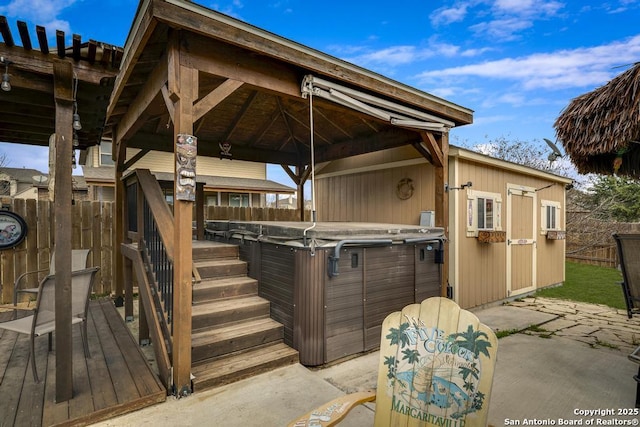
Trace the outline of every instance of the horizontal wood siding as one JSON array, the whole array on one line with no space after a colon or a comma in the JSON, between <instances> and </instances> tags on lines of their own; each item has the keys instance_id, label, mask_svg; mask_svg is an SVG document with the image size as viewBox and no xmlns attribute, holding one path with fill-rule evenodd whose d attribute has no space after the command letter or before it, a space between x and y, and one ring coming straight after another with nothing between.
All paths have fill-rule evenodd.
<instances>
[{"instance_id":1,"label":"horizontal wood siding","mask_svg":"<svg viewBox=\"0 0 640 427\"><path fill-rule=\"evenodd\" d=\"M196 162L196 171L198 175L203 175L260 179L266 179L266 165L262 163L251 162L236 160L231 161L219 159L220 158L198 156ZM135 163L134 168L139 169L148 169L152 171L173 173L175 168L174 153L155 151L151 151ZM127 150L127 159L131 158L140 150L129 148Z\"/></svg>"},{"instance_id":2,"label":"horizontal wood siding","mask_svg":"<svg viewBox=\"0 0 640 427\"><path fill-rule=\"evenodd\" d=\"M284 326L284 341L289 345L293 345L293 321L294 289L295 255L291 247L267 244L261 244L260 253L260 265L261 269L260 280L258 285L259 295L260 296L270 301L270 310L271 318L283 324Z\"/></svg>"},{"instance_id":3,"label":"horizontal wood siding","mask_svg":"<svg viewBox=\"0 0 640 427\"><path fill-rule=\"evenodd\" d=\"M346 248L341 251L338 267L340 275L326 279L326 308L325 312L326 324L326 362L335 360L350 355L359 353L364 350L363 288L363 258L364 250L360 248Z\"/></svg>"},{"instance_id":4,"label":"horizontal wood siding","mask_svg":"<svg viewBox=\"0 0 640 427\"><path fill-rule=\"evenodd\" d=\"M296 250L295 255L294 296L295 300L294 315L294 348L299 351L300 363L309 366L315 366L325 364L325 278L327 274L326 256L324 251L317 251L313 257L308 250Z\"/></svg>"},{"instance_id":5,"label":"horizontal wood siding","mask_svg":"<svg viewBox=\"0 0 640 427\"><path fill-rule=\"evenodd\" d=\"M365 248L365 255L364 277L365 285L365 350L377 348L380 342L381 325L385 317L391 312L401 310L404 306L415 302L415 286L414 247L410 245L395 245L387 247Z\"/></svg>"}]
</instances>

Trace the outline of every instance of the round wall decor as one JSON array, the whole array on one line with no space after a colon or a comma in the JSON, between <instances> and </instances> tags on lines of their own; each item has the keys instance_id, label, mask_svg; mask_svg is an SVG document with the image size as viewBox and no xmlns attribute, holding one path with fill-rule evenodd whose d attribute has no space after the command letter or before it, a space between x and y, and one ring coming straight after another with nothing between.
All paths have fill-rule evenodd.
<instances>
[{"instance_id":1,"label":"round wall decor","mask_svg":"<svg viewBox=\"0 0 640 427\"><path fill-rule=\"evenodd\" d=\"M27 225L23 218L19 215L13 212L4 210L0 210L0 250L12 248L20 244L24 239L27 233Z\"/></svg>"},{"instance_id":2,"label":"round wall decor","mask_svg":"<svg viewBox=\"0 0 640 427\"><path fill-rule=\"evenodd\" d=\"M399 199L404 200L411 198L414 192L413 180L409 178L402 178L398 183L396 189L396 194Z\"/></svg>"}]
</instances>

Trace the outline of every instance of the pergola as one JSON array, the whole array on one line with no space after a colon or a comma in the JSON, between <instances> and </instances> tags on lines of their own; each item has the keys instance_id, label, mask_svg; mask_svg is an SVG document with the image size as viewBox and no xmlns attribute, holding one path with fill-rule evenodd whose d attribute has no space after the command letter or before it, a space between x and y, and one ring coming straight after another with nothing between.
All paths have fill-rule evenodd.
<instances>
[{"instance_id":1,"label":"pergola","mask_svg":"<svg viewBox=\"0 0 640 427\"><path fill-rule=\"evenodd\" d=\"M0 45L2 73L8 72L10 91L0 90L0 141L23 144L49 146L51 138L55 142L55 171L51 171L55 184L54 192L55 226L55 256L56 282L68 285L56 287L56 401L60 402L72 399L72 343L71 312L67 309L71 304L71 239L63 237L71 235L72 173L72 149L84 150L88 147L99 143L103 133L108 102L122 57L122 49L92 40L84 43L79 35L73 35L72 47L65 47L65 33L59 30L55 34L56 46L50 48L46 28L36 26L37 49L25 22L17 21L21 46L17 45L6 17L0 15L0 32L4 41ZM74 114L78 114L82 129L73 129Z\"/></svg>"},{"instance_id":2,"label":"pergola","mask_svg":"<svg viewBox=\"0 0 640 427\"><path fill-rule=\"evenodd\" d=\"M580 173L620 174L640 178L640 62L638 62L603 86L573 99L557 119L554 125L559 139Z\"/></svg>"},{"instance_id":3,"label":"pergola","mask_svg":"<svg viewBox=\"0 0 640 427\"><path fill-rule=\"evenodd\" d=\"M298 187L300 204L304 200L302 189L314 164L404 145L412 145L436 167L436 226L448 227L448 198L444 188L447 180L448 132L451 127L472 123L472 111L315 50L185 0L141 0L126 44L121 67L108 109L108 136L112 137L116 164L116 219L122 219L125 193L121 178L124 170L135 165L135 159L125 159L126 147L139 148L143 154L151 150L175 152L179 135L196 135L198 155L280 164ZM189 386L190 367L190 313L192 210L192 202L176 199L174 207L174 363L173 378L177 391ZM116 256L116 283L123 284L123 256ZM123 219L116 224L116 239L124 239Z\"/></svg>"}]
</instances>

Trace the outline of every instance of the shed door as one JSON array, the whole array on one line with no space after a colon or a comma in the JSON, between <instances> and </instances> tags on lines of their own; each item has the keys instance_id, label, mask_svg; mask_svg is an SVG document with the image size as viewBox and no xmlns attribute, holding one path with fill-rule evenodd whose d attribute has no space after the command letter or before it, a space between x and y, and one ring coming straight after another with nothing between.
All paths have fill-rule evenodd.
<instances>
[{"instance_id":1,"label":"shed door","mask_svg":"<svg viewBox=\"0 0 640 427\"><path fill-rule=\"evenodd\" d=\"M519 186L507 185L507 272L507 295L512 296L535 290L536 254L536 225L535 204L536 196L535 189Z\"/></svg>"}]
</instances>

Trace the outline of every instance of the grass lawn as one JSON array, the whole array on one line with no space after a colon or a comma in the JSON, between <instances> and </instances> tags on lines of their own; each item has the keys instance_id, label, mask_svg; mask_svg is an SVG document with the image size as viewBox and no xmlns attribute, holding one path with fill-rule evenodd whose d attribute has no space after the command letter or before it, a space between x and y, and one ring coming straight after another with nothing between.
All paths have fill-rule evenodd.
<instances>
[{"instance_id":1,"label":"grass lawn","mask_svg":"<svg viewBox=\"0 0 640 427\"><path fill-rule=\"evenodd\" d=\"M570 262L566 262L566 279L563 286L541 290L536 293L536 296L564 299L575 301L591 303L602 304L612 307L626 310L624 299L621 287L618 283L622 280L621 274L617 269Z\"/></svg>"}]
</instances>

